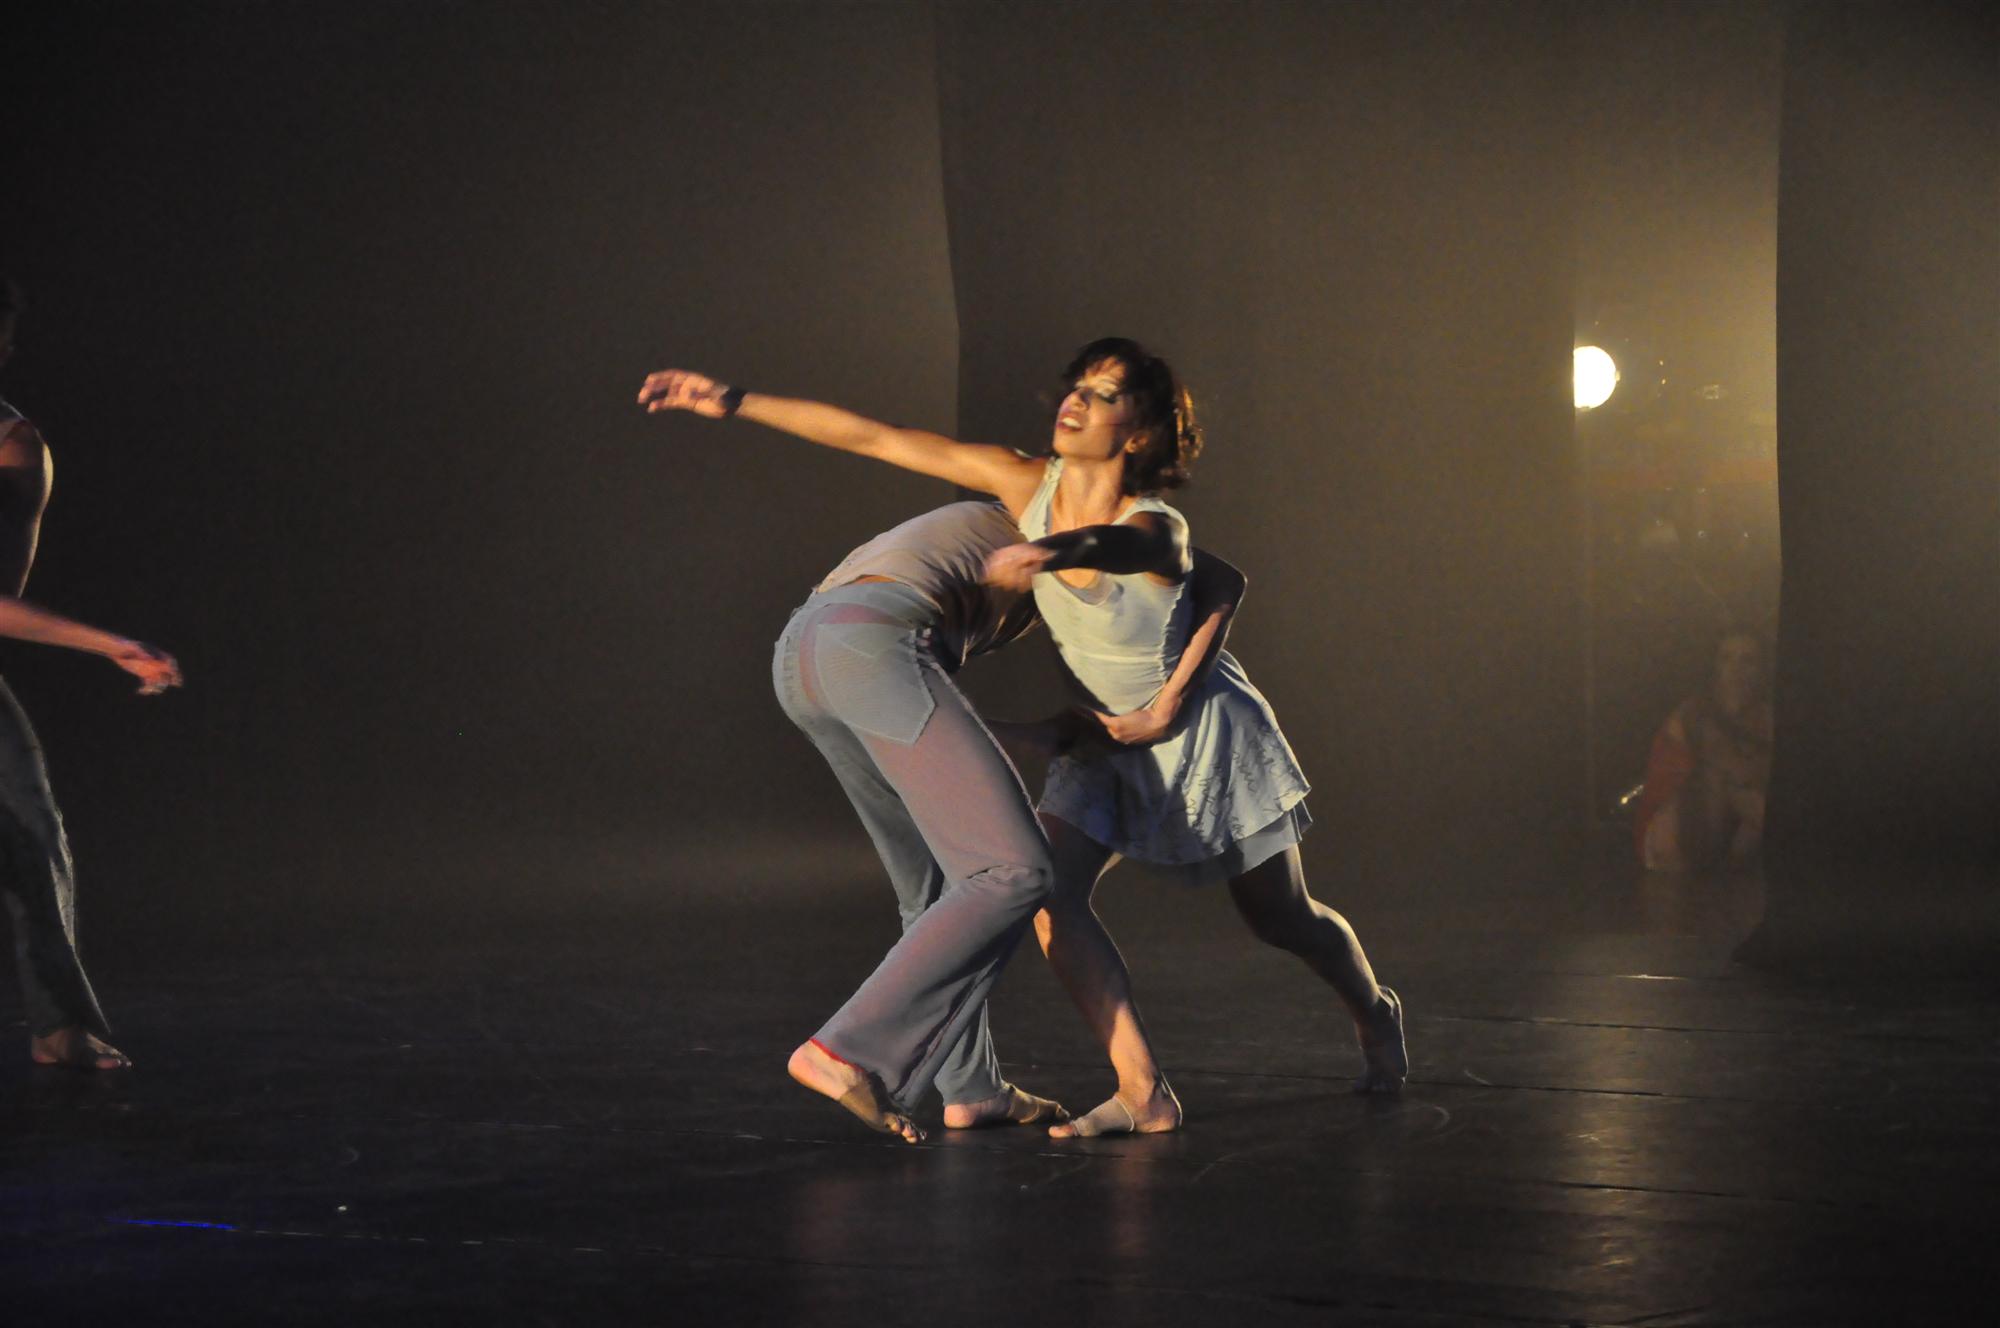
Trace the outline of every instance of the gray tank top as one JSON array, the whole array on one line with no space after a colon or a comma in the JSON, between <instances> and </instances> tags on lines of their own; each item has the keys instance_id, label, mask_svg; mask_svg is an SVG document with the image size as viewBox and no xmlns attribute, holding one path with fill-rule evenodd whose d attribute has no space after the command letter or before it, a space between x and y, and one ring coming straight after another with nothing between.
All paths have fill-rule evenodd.
<instances>
[{"instance_id":1,"label":"gray tank top","mask_svg":"<svg viewBox=\"0 0 2000 1328\"><path fill-rule=\"evenodd\" d=\"M994 502L964 501L944 506L901 523L852 551L814 589L828 591L868 576L883 576L910 586L936 607L940 616L933 630L932 648L947 671L955 672L970 657L1005 646L1036 623L1036 610L1032 596L985 585L981 579L987 557L999 548L1022 541L1022 535L1003 507Z\"/></svg>"}]
</instances>

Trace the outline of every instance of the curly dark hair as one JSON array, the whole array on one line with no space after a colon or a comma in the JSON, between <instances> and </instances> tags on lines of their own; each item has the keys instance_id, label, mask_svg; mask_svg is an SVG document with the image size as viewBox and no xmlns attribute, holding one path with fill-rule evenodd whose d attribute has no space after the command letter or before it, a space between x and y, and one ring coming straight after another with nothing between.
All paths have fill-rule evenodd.
<instances>
[{"instance_id":1,"label":"curly dark hair","mask_svg":"<svg viewBox=\"0 0 2000 1328\"><path fill-rule=\"evenodd\" d=\"M1181 487L1189 482L1191 466L1204 446L1191 395L1168 363L1132 339L1111 336L1091 341L1077 352L1062 375L1069 389L1090 369L1109 360L1122 370L1122 389L1136 407L1139 431L1146 441L1127 459L1122 486L1127 495L1152 495Z\"/></svg>"}]
</instances>

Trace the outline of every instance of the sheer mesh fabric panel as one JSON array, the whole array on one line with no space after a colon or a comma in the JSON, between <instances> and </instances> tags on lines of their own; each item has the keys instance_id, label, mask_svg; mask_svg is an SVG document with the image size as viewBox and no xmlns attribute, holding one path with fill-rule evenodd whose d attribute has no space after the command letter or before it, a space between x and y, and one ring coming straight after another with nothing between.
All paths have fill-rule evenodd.
<instances>
[{"instance_id":1,"label":"sheer mesh fabric panel","mask_svg":"<svg viewBox=\"0 0 2000 1328\"><path fill-rule=\"evenodd\" d=\"M861 604L831 605L811 622L800 641L801 680L812 698L855 730L903 744L913 743L922 732L936 704L924 684L911 626Z\"/></svg>"}]
</instances>

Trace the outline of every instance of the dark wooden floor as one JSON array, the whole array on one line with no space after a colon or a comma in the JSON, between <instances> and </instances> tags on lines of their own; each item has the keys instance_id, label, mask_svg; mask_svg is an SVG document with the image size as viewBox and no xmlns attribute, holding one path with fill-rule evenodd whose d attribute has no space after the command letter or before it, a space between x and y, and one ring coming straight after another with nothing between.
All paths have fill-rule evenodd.
<instances>
[{"instance_id":1,"label":"dark wooden floor","mask_svg":"<svg viewBox=\"0 0 2000 1328\"><path fill-rule=\"evenodd\" d=\"M102 977L137 1072L115 1080L0 1067L0 1239L7 1323L226 1324L658 1323L891 1324L1454 1324L1811 1325L1931 1322L1984 1282L2000 1171L1995 1004L1990 994L1919 983L1802 988L1731 966L1728 947L1756 907L1754 882L1537 891L1496 878L1481 907L1412 900L1353 909L1379 969L1407 999L1415 1073L1401 1101L1350 1097L1351 1035L1308 973L1239 933L1222 898L1112 881L1104 908L1132 959L1145 1009L1189 1116L1179 1136L1059 1143L1027 1131L945 1135L914 1148L873 1136L782 1077L783 1058L868 967L894 922L883 887L859 880L809 898L706 884L697 901L599 910L592 917L333 938L312 928L226 958L182 946ZM1015 1080L1086 1108L1111 1084L1037 955L1023 953L996 1001L996 1031Z\"/></svg>"}]
</instances>

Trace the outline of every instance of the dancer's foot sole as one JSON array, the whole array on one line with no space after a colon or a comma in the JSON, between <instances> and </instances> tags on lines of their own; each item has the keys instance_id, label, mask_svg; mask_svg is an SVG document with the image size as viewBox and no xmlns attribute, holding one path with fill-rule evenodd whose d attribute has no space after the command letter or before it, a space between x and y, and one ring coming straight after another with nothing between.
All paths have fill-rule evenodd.
<instances>
[{"instance_id":1,"label":"dancer's foot sole","mask_svg":"<svg viewBox=\"0 0 2000 1328\"><path fill-rule=\"evenodd\" d=\"M1084 1115L1052 1127L1049 1132L1051 1138L1083 1138L1122 1134L1152 1134L1172 1132L1179 1129L1183 1118L1182 1108L1163 1079L1152 1094L1143 1101L1130 1098L1122 1091Z\"/></svg>"},{"instance_id":2,"label":"dancer's foot sole","mask_svg":"<svg viewBox=\"0 0 2000 1328\"><path fill-rule=\"evenodd\" d=\"M1060 1123L1070 1120L1070 1113L1057 1102L1031 1094L1010 1083L1005 1083L998 1094L979 1102L946 1105L943 1124L950 1129L976 1129L1047 1123Z\"/></svg>"},{"instance_id":3,"label":"dancer's foot sole","mask_svg":"<svg viewBox=\"0 0 2000 1328\"><path fill-rule=\"evenodd\" d=\"M794 1051L787 1068L794 1081L842 1106L871 1129L901 1137L910 1144L924 1141L924 1131L895 1103L878 1077L872 1072L839 1059L811 1040Z\"/></svg>"}]
</instances>

